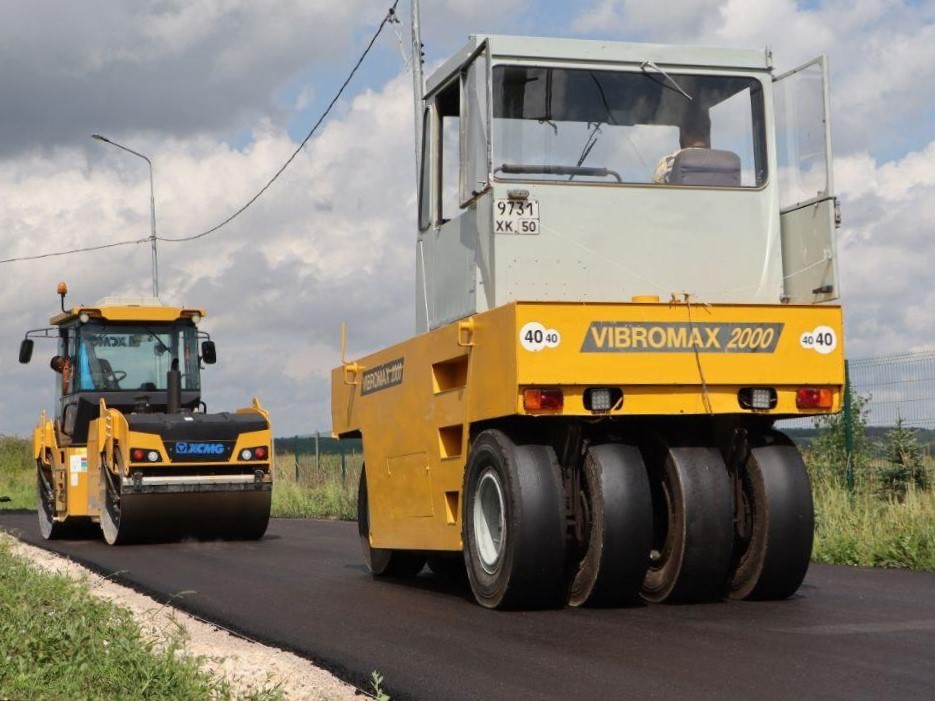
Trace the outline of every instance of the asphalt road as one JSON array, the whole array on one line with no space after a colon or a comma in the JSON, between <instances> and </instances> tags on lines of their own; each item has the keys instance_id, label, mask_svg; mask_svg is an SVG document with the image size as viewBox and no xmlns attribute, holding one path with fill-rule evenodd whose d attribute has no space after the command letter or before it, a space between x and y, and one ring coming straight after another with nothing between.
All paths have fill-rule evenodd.
<instances>
[{"instance_id":1,"label":"asphalt road","mask_svg":"<svg viewBox=\"0 0 935 701\"><path fill-rule=\"evenodd\" d=\"M935 574L813 565L799 594L789 601L770 603L735 602L684 606L643 606L621 609L492 613L472 603L468 590L441 582L426 571L413 581L373 581L361 563L355 523L274 519L263 541L244 543L195 543L110 547L100 540L44 542L39 535L35 514L0 512L0 527L31 543L48 547L163 601L171 597L174 605L253 637L297 652L361 687L372 669L379 669L393 699L513 699L756 699L935 699Z\"/></svg>"}]
</instances>

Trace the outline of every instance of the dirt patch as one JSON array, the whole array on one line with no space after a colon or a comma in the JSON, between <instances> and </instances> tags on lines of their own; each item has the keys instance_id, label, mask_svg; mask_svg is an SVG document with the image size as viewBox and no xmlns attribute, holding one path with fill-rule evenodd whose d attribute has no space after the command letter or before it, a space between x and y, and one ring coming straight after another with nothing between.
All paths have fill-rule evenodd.
<instances>
[{"instance_id":1,"label":"dirt patch","mask_svg":"<svg viewBox=\"0 0 935 701\"><path fill-rule=\"evenodd\" d=\"M244 639L113 582L64 557L23 543L5 534L0 535L11 543L13 552L26 558L43 570L86 583L92 594L129 610L139 624L145 636L155 640L165 640L167 636L181 631L187 642L185 653L203 659L203 669L228 681L238 697L262 689L279 688L286 700L343 701L367 697L353 687L306 660L291 653Z\"/></svg>"}]
</instances>

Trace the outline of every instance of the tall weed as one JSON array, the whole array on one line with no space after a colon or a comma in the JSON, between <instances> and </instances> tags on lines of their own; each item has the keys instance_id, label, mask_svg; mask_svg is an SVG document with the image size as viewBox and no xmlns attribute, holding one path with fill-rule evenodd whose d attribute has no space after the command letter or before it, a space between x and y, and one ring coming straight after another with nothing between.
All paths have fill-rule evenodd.
<instances>
[{"instance_id":1,"label":"tall weed","mask_svg":"<svg viewBox=\"0 0 935 701\"><path fill-rule=\"evenodd\" d=\"M842 469L835 470L807 455L806 460L810 470L816 513L816 526L813 559L819 562L874 567L900 567L924 570L935 570L935 492L910 484L898 495L880 488L883 483L880 467L868 466L855 473L854 490L849 490L840 475Z\"/></svg>"},{"instance_id":2,"label":"tall weed","mask_svg":"<svg viewBox=\"0 0 935 701\"><path fill-rule=\"evenodd\" d=\"M299 456L299 465L296 471L296 456L291 453L279 453L275 459L272 510L273 517L301 518L305 517L355 520L357 516L357 493L361 462L360 454L346 456L343 472L339 455L322 455L320 469L313 456Z\"/></svg>"}]
</instances>

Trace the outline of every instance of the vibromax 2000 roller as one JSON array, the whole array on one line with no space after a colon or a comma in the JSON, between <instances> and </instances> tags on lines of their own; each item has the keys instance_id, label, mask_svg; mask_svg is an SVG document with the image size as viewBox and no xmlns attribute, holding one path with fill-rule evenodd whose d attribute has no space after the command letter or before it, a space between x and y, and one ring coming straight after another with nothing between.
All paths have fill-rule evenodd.
<instances>
[{"instance_id":1,"label":"vibromax 2000 roller","mask_svg":"<svg viewBox=\"0 0 935 701\"><path fill-rule=\"evenodd\" d=\"M20 363L31 360L34 337L58 339L58 351L50 364L61 380L56 383L56 410L54 420L43 412L34 433L40 530L48 540L97 522L109 544L185 538L259 539L265 532L269 519L272 486L271 463L272 438L268 414L255 398L251 406L232 413L207 413L200 391L200 365L216 363L216 348L206 333L197 330L204 310L166 306L154 298L106 298L96 305L65 308L66 285L59 284L62 311L50 320L51 328L28 331L20 349Z\"/></svg>"},{"instance_id":2,"label":"vibromax 2000 roller","mask_svg":"<svg viewBox=\"0 0 935 701\"><path fill-rule=\"evenodd\" d=\"M333 370L332 413L335 435L362 438L365 464L359 488L359 528L366 562L377 577L465 568L477 602L491 608L624 603L638 596L649 602L785 598L796 592L808 571L815 516L808 475L794 443L773 425L777 420L837 412L844 388L843 319L839 295L825 59L821 57L783 75L774 75L770 51L476 35L422 86L415 60L419 164L416 254L416 336Z\"/></svg>"}]
</instances>

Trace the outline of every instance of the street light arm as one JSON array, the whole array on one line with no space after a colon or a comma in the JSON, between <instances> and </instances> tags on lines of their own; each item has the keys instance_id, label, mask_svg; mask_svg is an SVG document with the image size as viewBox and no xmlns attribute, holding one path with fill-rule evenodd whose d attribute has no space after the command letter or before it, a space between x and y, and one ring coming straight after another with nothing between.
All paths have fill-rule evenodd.
<instances>
[{"instance_id":1,"label":"street light arm","mask_svg":"<svg viewBox=\"0 0 935 701\"><path fill-rule=\"evenodd\" d=\"M158 281L158 270L156 226L153 166L151 160L146 156L136 151L111 140L99 134L93 134L91 138L106 143L138 157L146 161L149 167L151 204L151 234L150 238L152 253L152 282L153 296L158 298L159 294Z\"/></svg>"},{"instance_id":2,"label":"street light arm","mask_svg":"<svg viewBox=\"0 0 935 701\"><path fill-rule=\"evenodd\" d=\"M95 134L91 136L94 139L111 145L130 153L143 159L149 164L150 168L152 168L152 162L148 157L136 151L111 140L101 135Z\"/></svg>"}]
</instances>

